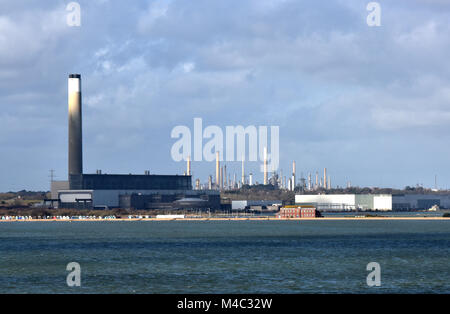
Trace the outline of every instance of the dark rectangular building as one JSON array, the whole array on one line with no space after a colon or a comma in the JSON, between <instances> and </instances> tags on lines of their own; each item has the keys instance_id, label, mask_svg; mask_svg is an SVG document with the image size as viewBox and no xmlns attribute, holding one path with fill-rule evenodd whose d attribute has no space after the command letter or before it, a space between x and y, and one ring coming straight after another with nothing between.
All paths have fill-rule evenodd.
<instances>
[{"instance_id":1,"label":"dark rectangular building","mask_svg":"<svg viewBox=\"0 0 450 314\"><path fill-rule=\"evenodd\" d=\"M192 190L191 176L181 175L140 175L102 174L84 174L80 175L70 175L70 189L75 190Z\"/></svg>"}]
</instances>

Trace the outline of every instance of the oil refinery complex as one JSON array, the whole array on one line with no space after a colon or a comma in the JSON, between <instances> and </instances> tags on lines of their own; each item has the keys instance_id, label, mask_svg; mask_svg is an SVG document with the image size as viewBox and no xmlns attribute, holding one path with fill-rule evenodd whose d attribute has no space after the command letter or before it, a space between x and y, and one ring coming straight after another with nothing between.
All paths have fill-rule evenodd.
<instances>
[{"instance_id":1,"label":"oil refinery complex","mask_svg":"<svg viewBox=\"0 0 450 314\"><path fill-rule=\"evenodd\" d=\"M283 217L291 215L300 217L314 215L307 210L328 211L363 211L374 210L387 211L428 209L433 207L450 208L450 194L331 194L333 190L327 168L323 168L323 176L319 176L319 172L309 173L305 179L302 173L299 179L296 175L296 162L292 161L292 173L284 177L282 171L269 173L267 165L267 148L264 149L263 184L256 182L252 173L246 175L244 161L242 161L242 171L238 180L236 173L227 173L227 164L221 166L218 152L216 152L215 177L209 175L207 183L201 183L199 178L192 187L191 159L187 158L187 171L182 175L158 175L145 171L142 175L130 174L106 174L99 170L94 174L83 174L82 111L81 74L70 74L68 80L68 181L51 181L51 199L45 202L54 208L95 209L119 208L147 210L155 209L172 210L203 210L214 211L226 208L231 211L259 211L276 212ZM253 201L249 200L231 201L224 206L221 202L221 192L238 190L245 186L251 187L256 185L270 185L272 189L277 189L296 193L294 200L287 204L280 200L263 200ZM286 205L296 207L287 209ZM352 185L348 181L347 188Z\"/></svg>"},{"instance_id":2,"label":"oil refinery complex","mask_svg":"<svg viewBox=\"0 0 450 314\"><path fill-rule=\"evenodd\" d=\"M319 177L319 172L316 171L314 178L310 172L307 178L303 178L303 173L299 179L296 177L296 162L292 161L292 174L288 176L283 175L282 171L279 172L273 171L269 173L268 169L267 152L267 148L264 149L263 174L263 182L261 183L255 180L253 173L246 174L245 169L245 161L242 159L242 169L239 178L236 173L231 174L227 174L227 165L225 164L221 166L220 159L220 152L216 152L216 160L215 177L209 175L207 183L201 184L199 179L196 180L195 189L214 190L226 191L229 190L239 189L246 185L250 186L257 185L270 185L279 189L293 191L298 187L304 190L313 191L321 189L332 189L331 178L327 173L327 168L323 168L323 177ZM187 174L190 174L191 164L190 159L188 156L187 167ZM350 182L347 182L347 186L350 186ZM298 180L301 184L297 184Z\"/></svg>"}]
</instances>

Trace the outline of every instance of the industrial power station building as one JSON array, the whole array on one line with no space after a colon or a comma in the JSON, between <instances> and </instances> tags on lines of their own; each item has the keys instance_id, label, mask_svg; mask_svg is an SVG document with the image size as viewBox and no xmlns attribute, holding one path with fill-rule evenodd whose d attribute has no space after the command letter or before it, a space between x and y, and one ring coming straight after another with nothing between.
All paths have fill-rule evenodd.
<instances>
[{"instance_id":1,"label":"industrial power station building","mask_svg":"<svg viewBox=\"0 0 450 314\"><path fill-rule=\"evenodd\" d=\"M368 210L390 211L395 210L421 210L428 209L435 205L441 208L450 208L450 195L428 194L320 194L316 195L295 195L295 203L299 205L314 205L320 211L344 211L359 210L363 211Z\"/></svg>"},{"instance_id":2,"label":"industrial power station building","mask_svg":"<svg viewBox=\"0 0 450 314\"><path fill-rule=\"evenodd\" d=\"M100 170L95 174L83 174L82 142L82 129L81 76L77 74L70 74L68 82L68 104L69 110L68 181L53 181L51 189L52 199L56 201L61 208L105 208L120 207L140 209L153 209L157 208L172 209L220 209L220 192L209 190L198 191L192 189L191 175L157 175L151 174L147 171L143 175L121 174L102 174Z\"/></svg>"}]
</instances>

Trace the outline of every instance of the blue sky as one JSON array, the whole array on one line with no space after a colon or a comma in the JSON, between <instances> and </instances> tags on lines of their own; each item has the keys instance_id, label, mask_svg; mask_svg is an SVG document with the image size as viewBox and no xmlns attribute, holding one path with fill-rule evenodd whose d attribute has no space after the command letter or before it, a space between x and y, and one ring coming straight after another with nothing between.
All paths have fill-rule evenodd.
<instances>
[{"instance_id":1,"label":"blue sky","mask_svg":"<svg viewBox=\"0 0 450 314\"><path fill-rule=\"evenodd\" d=\"M450 187L450 138L450 2L442 0L379 1L382 11L380 27L369 27L366 23L368 1L230 0L189 0L135 1L81 0L81 27L68 27L66 21L68 1L2 0L0 6L0 191L27 189L38 190L49 189L49 169L56 169L56 179L67 179L67 78L69 73L81 73L83 81L83 106L84 170L90 174L99 168L108 173L142 173L146 170L160 174L182 174L186 163L173 161L169 152L175 140L170 137L171 130L179 124L193 128L193 118L202 117L204 125L264 125L280 126L280 166L285 174L290 171L292 160L296 160L298 173L315 173L327 166L333 185L343 185L350 180L354 185L402 187L419 183L433 187L435 173L440 187ZM214 174L214 162L193 162L194 177L205 181L209 174ZM259 162L246 165L260 182ZM228 167L240 175L240 163L229 163Z\"/></svg>"}]
</instances>

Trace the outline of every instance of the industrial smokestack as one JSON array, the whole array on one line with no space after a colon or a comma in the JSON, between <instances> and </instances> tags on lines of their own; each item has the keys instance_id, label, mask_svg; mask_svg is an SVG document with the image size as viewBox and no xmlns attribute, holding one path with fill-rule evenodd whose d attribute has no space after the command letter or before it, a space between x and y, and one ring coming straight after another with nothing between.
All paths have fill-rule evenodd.
<instances>
[{"instance_id":1,"label":"industrial smokestack","mask_svg":"<svg viewBox=\"0 0 450 314\"><path fill-rule=\"evenodd\" d=\"M292 191L296 190L295 189L296 183L296 164L294 160L292 166L293 167L292 174Z\"/></svg>"},{"instance_id":2,"label":"industrial smokestack","mask_svg":"<svg viewBox=\"0 0 450 314\"><path fill-rule=\"evenodd\" d=\"M219 157L220 159L219 151L217 151L216 154L216 187L219 187L220 185L220 164Z\"/></svg>"},{"instance_id":3,"label":"industrial smokestack","mask_svg":"<svg viewBox=\"0 0 450 314\"><path fill-rule=\"evenodd\" d=\"M245 185L245 176L244 161L244 156L242 156L242 177L241 179L242 185Z\"/></svg>"},{"instance_id":4,"label":"industrial smokestack","mask_svg":"<svg viewBox=\"0 0 450 314\"><path fill-rule=\"evenodd\" d=\"M191 160L190 156L188 156L187 163L187 175L190 176L191 174Z\"/></svg>"},{"instance_id":5,"label":"industrial smokestack","mask_svg":"<svg viewBox=\"0 0 450 314\"><path fill-rule=\"evenodd\" d=\"M223 182L224 184L223 175L223 167L221 167L220 170L220 190L224 189L223 188Z\"/></svg>"},{"instance_id":6,"label":"industrial smokestack","mask_svg":"<svg viewBox=\"0 0 450 314\"><path fill-rule=\"evenodd\" d=\"M227 180L227 168L225 164L224 167L224 188L226 189L228 185Z\"/></svg>"},{"instance_id":7,"label":"industrial smokestack","mask_svg":"<svg viewBox=\"0 0 450 314\"><path fill-rule=\"evenodd\" d=\"M264 147L264 185L267 185L268 183L268 171L267 166L268 168L267 161L267 147Z\"/></svg>"},{"instance_id":8,"label":"industrial smokestack","mask_svg":"<svg viewBox=\"0 0 450 314\"><path fill-rule=\"evenodd\" d=\"M80 175L83 173L82 144L82 107L81 84L81 74L70 74L68 81L68 101L69 123L68 137L69 141L68 154L68 166L69 182L72 175Z\"/></svg>"},{"instance_id":9,"label":"industrial smokestack","mask_svg":"<svg viewBox=\"0 0 450 314\"><path fill-rule=\"evenodd\" d=\"M282 169L280 169L280 171L279 180L281 189L282 189L284 188L283 183L283 176Z\"/></svg>"}]
</instances>

